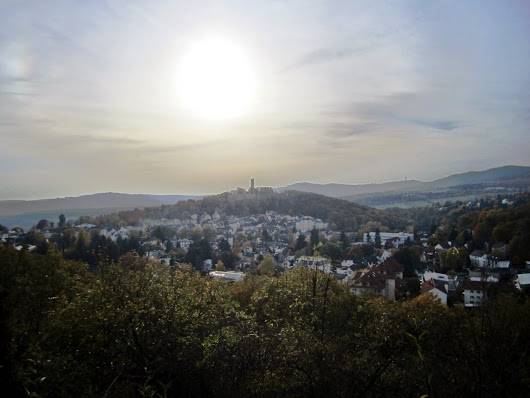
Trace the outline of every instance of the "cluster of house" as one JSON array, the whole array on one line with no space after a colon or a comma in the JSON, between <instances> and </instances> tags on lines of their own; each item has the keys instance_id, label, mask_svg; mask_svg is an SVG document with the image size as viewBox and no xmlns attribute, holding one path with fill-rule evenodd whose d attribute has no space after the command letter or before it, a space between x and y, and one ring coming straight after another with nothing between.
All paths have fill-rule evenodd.
<instances>
[{"instance_id":1,"label":"cluster of house","mask_svg":"<svg viewBox=\"0 0 530 398\"><path fill-rule=\"evenodd\" d=\"M0 242L7 244L14 245L25 237L25 233L24 232L21 228L16 228L16 227L12 229L0 234Z\"/></svg>"},{"instance_id":2,"label":"cluster of house","mask_svg":"<svg viewBox=\"0 0 530 398\"><path fill-rule=\"evenodd\" d=\"M167 241L173 248L177 247L186 251L193 242L189 237L176 238L179 236L188 236L194 230L209 231L210 245L214 251L217 250L219 242L225 239L232 247L238 238L242 243L240 268L243 269L251 265L259 256L274 255L279 261L283 261L287 253L290 241L294 240L302 233L308 240L312 229L318 229L321 236L327 239L337 238L341 232L331 230L328 224L317 218L306 216L292 216L271 211L262 214L247 216L222 215L217 212L213 214L194 214L184 219L147 219L143 221L141 226L147 235L157 227L162 226L169 227L175 231L175 236ZM161 250L157 251L150 250L149 255L156 257L164 256L164 245L160 242L152 239L144 242L152 247L156 245ZM105 232L114 235L121 233L118 231ZM127 230L129 226L122 229Z\"/></svg>"},{"instance_id":3,"label":"cluster of house","mask_svg":"<svg viewBox=\"0 0 530 398\"><path fill-rule=\"evenodd\" d=\"M373 294L392 300L403 297L411 278L404 278L404 267L392 257L395 251L415 241L415 236L407 232L367 232L356 243L352 232L346 232L346 236L353 245L369 245L380 242L381 248L376 250L376 255L354 262L351 258L333 263L330 259L320 256L295 255L292 249L293 243L303 234L309 242L312 230L318 230L321 238L338 240L342 232L331 230L327 222L308 216L292 216L271 211L250 216L238 216L216 213L193 214L184 218L162 219L144 219L140 225L98 229L92 224L78 224L73 227L79 231L96 229L97 233L115 242L136 237L147 257L168 265L175 264L171 249L178 248L186 253L193 243L191 239L192 231L201 230L206 231L212 251L218 251L219 242L226 240L233 248L236 241L239 249L234 271L215 270L211 258L204 261L203 268L212 278L235 282L242 280L245 276L245 270L255 265L266 255L272 255L280 266L286 270L297 267L319 270L333 276L348 287L354 295ZM506 246L493 247L488 253L474 251L469 256L471 268L459 273L445 274L438 272L441 268L440 260L452 247L435 246L431 247L427 244L428 234L419 238L423 245L421 260L425 270L416 272L417 284L419 281L421 294L431 295L443 304L460 303L466 307L476 307L482 304L493 286L508 275L518 290L530 288L530 262L527 262L527 272L515 272L510 266L510 262L505 260ZM35 246L23 246L24 231L18 227L0 235L0 241L13 246L20 251L23 247L34 251ZM253 181L248 191L242 190L230 197L265 194L269 192L267 188L255 188ZM167 227L174 232L174 237L162 240L156 237L154 232L160 226ZM44 231L45 238L49 238L50 231Z\"/></svg>"},{"instance_id":4,"label":"cluster of house","mask_svg":"<svg viewBox=\"0 0 530 398\"><path fill-rule=\"evenodd\" d=\"M328 231L328 224L319 219L307 216L292 216L269 211L263 214L259 214L250 216L244 216L222 215L216 211L211 215L207 213L199 214L193 214L186 218L181 219L177 218L169 219L146 219L142 221L142 226L145 230L159 226L173 227L177 231L189 231L198 228L211 230L219 237L223 237L230 241L237 233L248 234L255 234L260 233L265 228L274 240L287 240L289 232L295 230L302 233L307 233L315 228L319 230L323 233L329 233L333 235L333 231Z\"/></svg>"},{"instance_id":5,"label":"cluster of house","mask_svg":"<svg viewBox=\"0 0 530 398\"><path fill-rule=\"evenodd\" d=\"M34 251L37 247L34 245L29 245L23 244L26 238L26 234L23 229L18 227L15 227L5 232L0 234L0 243L9 245L14 247L18 251L24 249L28 251ZM51 236L48 232L45 236L48 238Z\"/></svg>"},{"instance_id":6,"label":"cluster of house","mask_svg":"<svg viewBox=\"0 0 530 398\"><path fill-rule=\"evenodd\" d=\"M340 265L333 265L328 258L320 257L303 256L296 259L290 259L283 264L287 268L298 267L305 267L318 270L335 275L336 278L346 284L354 295L370 294L382 296L390 300L396 300L399 293L402 298L406 285L404 275L404 267L392 257L388 251L384 250L382 254L377 257L377 262L364 266L357 265L351 260L343 260ZM443 305L447 305L450 300L452 304L461 305L467 308L477 307L483 304L492 288L498 283L504 272L498 270L493 273L491 269L475 268L464 273L458 274L446 274L432 271L428 269L416 273L420 286L420 294L430 294ZM527 262L527 272L519 273L513 275L514 286L520 290L530 287L530 262Z\"/></svg>"},{"instance_id":7,"label":"cluster of house","mask_svg":"<svg viewBox=\"0 0 530 398\"><path fill-rule=\"evenodd\" d=\"M405 232L399 232L395 233L391 232L379 232L368 232L363 235L363 242L365 243L374 242L378 239L380 239L383 246L389 247L393 247L397 248L406 244L407 241L412 242L414 239L414 234Z\"/></svg>"}]
</instances>

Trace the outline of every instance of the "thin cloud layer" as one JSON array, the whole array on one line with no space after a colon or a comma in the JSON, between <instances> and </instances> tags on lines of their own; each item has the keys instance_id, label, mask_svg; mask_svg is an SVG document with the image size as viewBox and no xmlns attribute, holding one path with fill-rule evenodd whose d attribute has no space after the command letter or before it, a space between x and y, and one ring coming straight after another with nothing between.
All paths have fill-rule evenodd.
<instances>
[{"instance_id":1,"label":"thin cloud layer","mask_svg":"<svg viewBox=\"0 0 530 398\"><path fill-rule=\"evenodd\" d=\"M261 185L282 185L296 180L358 182L408 178L430 179L453 172L527 162L530 151L529 129L530 75L530 8L522 1L423 2L322 1L264 2L259 4L240 0L202 2L196 5L189 2L108 0L104 2L2 2L0 13L0 199L71 195L99 191L117 191L167 193L198 193L222 191L244 183L253 175ZM203 37L224 37L240 46L252 61L259 85L256 100L249 112L240 118L215 121L201 119L178 104L177 66L186 48Z\"/></svg>"}]
</instances>

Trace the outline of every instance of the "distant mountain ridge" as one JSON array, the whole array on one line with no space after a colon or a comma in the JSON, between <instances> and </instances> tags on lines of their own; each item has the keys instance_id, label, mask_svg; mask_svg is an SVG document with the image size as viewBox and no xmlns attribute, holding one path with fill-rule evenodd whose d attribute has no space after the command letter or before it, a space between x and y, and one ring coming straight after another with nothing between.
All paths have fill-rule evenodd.
<instances>
[{"instance_id":1,"label":"distant mountain ridge","mask_svg":"<svg viewBox=\"0 0 530 398\"><path fill-rule=\"evenodd\" d=\"M503 187L507 189L524 189L530 186L530 167L509 165L480 171L473 171L455 174L429 182L425 182L417 180L409 180L368 184L338 184L334 183L322 184L303 182L291 184L285 187L278 188L279 192L290 190L315 193L331 197L344 199L370 206L376 206L382 203L393 203L398 205L409 201L414 203L424 201L428 198L435 198L432 200L444 200L444 192L448 192L448 198L461 198L474 196L478 197L484 194L489 194L488 189Z\"/></svg>"},{"instance_id":2,"label":"distant mountain ridge","mask_svg":"<svg viewBox=\"0 0 530 398\"><path fill-rule=\"evenodd\" d=\"M442 202L446 200L469 200L473 198L530 189L530 166L503 166L481 171L473 171L452 175L429 182L409 180L369 184L341 184L335 183L323 184L304 182L296 183L277 188L278 192L295 191L316 194L345 200L367 206L384 208L397 206L402 207L420 206L435 202ZM33 225L41 218L53 220L63 213L69 218L76 218L82 215L95 216L139 208L154 208L164 205L169 205L189 199L197 199L202 197L197 195L167 195L133 194L108 192L74 197L34 200L8 200L0 201L0 223L9 226L19 225L25 228ZM293 203L291 194L289 203Z\"/></svg>"},{"instance_id":3,"label":"distant mountain ridge","mask_svg":"<svg viewBox=\"0 0 530 398\"><path fill-rule=\"evenodd\" d=\"M473 171L451 175L431 182L436 188L464 185L491 183L503 182L507 180L511 180L521 178L530 178L530 167L526 166L516 166L510 165L479 171Z\"/></svg>"},{"instance_id":4,"label":"distant mountain ridge","mask_svg":"<svg viewBox=\"0 0 530 398\"><path fill-rule=\"evenodd\" d=\"M200 196L188 195L162 195L140 194L132 194L107 192L108 193L99 193L74 197L67 197L50 199L28 200L8 200L0 201L0 215L14 215L29 212L43 212L59 210L94 209L99 208L150 207L176 203L177 201L197 198Z\"/></svg>"},{"instance_id":5,"label":"distant mountain ridge","mask_svg":"<svg viewBox=\"0 0 530 398\"><path fill-rule=\"evenodd\" d=\"M392 191L406 189L415 189L426 183L416 180L406 180L403 181L379 183L359 184L345 184L331 183L323 184L304 182L289 184L288 186L278 188L279 191L283 191L294 190L304 192L309 192L337 198L345 197L349 195Z\"/></svg>"},{"instance_id":6,"label":"distant mountain ridge","mask_svg":"<svg viewBox=\"0 0 530 398\"><path fill-rule=\"evenodd\" d=\"M155 207L172 204L184 200L200 198L196 195L167 195L133 194L107 192L73 197L33 200L8 200L0 201L0 224L11 226L18 225L26 228L34 224L41 218L56 219L62 212L68 217L78 217L82 215L98 215L123 210L138 208Z\"/></svg>"}]
</instances>

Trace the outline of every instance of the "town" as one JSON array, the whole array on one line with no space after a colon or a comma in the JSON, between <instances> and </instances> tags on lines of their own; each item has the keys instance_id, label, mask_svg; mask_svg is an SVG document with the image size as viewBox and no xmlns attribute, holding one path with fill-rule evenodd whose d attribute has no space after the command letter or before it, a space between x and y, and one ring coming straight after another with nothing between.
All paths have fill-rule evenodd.
<instances>
[{"instance_id":1,"label":"town","mask_svg":"<svg viewBox=\"0 0 530 398\"><path fill-rule=\"evenodd\" d=\"M57 221L42 220L26 233L21 228L3 229L0 240L3 244L14 246L16 250L39 251L45 253L53 246L67 257L85 261L93 266L102 261L117 261L120 256L130 252L172 268L193 269L212 278L228 281L239 281L252 274L277 275L293 268L302 267L326 273L345 285L355 295L377 295L392 301L409 299L424 295L430 295L441 304L469 308L478 307L500 288L516 291L524 291L530 287L530 261L525 260L523 266L513 267L507 255L508 243L498 243L489 247L487 242L482 250L471 250L472 242L463 242L461 237L452 236L440 241L440 230L384 232L378 229L366 232L334 230L328 222L306 215L293 216L272 211L246 216L225 214L216 209L213 213L185 214L179 218L143 218L135 225L96 225L86 218L67 220L63 214ZM273 195L273 188L256 188L253 178L247 191L240 188L228 193L230 201L252 200L259 195ZM514 205L510 200L500 198L498 203L505 208ZM468 202L466 208L480 206L480 202Z\"/></svg>"}]
</instances>

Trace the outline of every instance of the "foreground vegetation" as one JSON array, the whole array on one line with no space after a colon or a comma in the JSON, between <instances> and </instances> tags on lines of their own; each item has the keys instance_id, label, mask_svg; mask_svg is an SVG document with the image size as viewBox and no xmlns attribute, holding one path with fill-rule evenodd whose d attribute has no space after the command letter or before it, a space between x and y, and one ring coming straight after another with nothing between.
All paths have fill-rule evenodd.
<instances>
[{"instance_id":1,"label":"foreground vegetation","mask_svg":"<svg viewBox=\"0 0 530 398\"><path fill-rule=\"evenodd\" d=\"M243 283L229 284L217 282L193 272L172 270L131 255L122 257L119 263L100 263L96 272L89 272L83 264L65 260L55 251L43 256L2 246L0 250L1 340L0 354L3 389L9 396L78 397L197 397L252 396L256 397L381 396L403 397L438 396L523 396L530 386L529 340L530 330L530 304L525 296L499 296L478 312L445 308L423 297L403 303L387 302L379 298L357 298L325 274L301 269L284 273L280 277L250 276Z\"/></svg>"}]
</instances>

